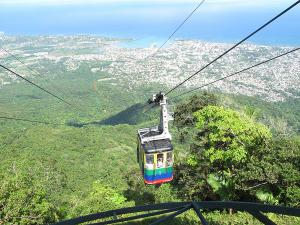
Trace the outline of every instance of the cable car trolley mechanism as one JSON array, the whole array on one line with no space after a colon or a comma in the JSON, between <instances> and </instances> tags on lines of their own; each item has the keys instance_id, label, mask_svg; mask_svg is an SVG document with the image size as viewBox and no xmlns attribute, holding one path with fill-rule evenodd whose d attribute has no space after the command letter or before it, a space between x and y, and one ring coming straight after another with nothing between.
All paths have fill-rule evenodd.
<instances>
[{"instance_id":1,"label":"cable car trolley mechanism","mask_svg":"<svg viewBox=\"0 0 300 225\"><path fill-rule=\"evenodd\" d=\"M172 136L169 132L168 124L170 120L174 120L172 116L168 111L167 99L165 95L160 92L160 93L153 95L152 99L149 99L147 103L152 104L159 105L161 109L160 116L160 122L159 126L148 128L143 128L138 130L138 135L137 158L138 162L140 166L145 184L156 184L156 185L171 181L173 178L173 147L171 143Z\"/></svg>"}]
</instances>

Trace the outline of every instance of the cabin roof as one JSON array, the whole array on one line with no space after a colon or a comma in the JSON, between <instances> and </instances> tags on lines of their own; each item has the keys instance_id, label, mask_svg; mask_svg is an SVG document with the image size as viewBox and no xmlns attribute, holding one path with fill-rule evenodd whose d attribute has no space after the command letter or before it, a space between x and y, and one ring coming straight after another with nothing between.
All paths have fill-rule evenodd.
<instances>
[{"instance_id":1,"label":"cabin roof","mask_svg":"<svg viewBox=\"0 0 300 225\"><path fill-rule=\"evenodd\" d=\"M155 127L153 128L148 128L140 129L139 128L138 133L140 137L140 139L148 137L156 136L162 133L157 129L159 128Z\"/></svg>"},{"instance_id":2,"label":"cabin roof","mask_svg":"<svg viewBox=\"0 0 300 225\"><path fill-rule=\"evenodd\" d=\"M173 147L171 143L170 139L161 139L159 140L154 140L147 142L145 142L142 146L146 154L149 153L153 153L169 151L173 150Z\"/></svg>"}]
</instances>

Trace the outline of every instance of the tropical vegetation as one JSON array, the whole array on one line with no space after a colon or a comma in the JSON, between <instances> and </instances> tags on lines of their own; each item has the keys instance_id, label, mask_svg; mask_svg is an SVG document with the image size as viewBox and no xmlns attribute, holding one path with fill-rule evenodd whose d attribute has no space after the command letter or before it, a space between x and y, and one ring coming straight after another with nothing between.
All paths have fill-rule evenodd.
<instances>
[{"instance_id":1,"label":"tropical vegetation","mask_svg":"<svg viewBox=\"0 0 300 225\"><path fill-rule=\"evenodd\" d=\"M136 130L141 127L145 127L158 123L158 110L150 109L143 103L158 87L147 87L129 91L117 86L113 86L108 83L97 83L95 75L86 75L89 68L82 67L80 74L62 76L44 84L43 80L35 79L43 86L54 91L51 82L56 84L56 89L64 90L63 97L79 107L75 108L68 107L22 82L1 87L0 92L1 99L0 142L0 224L46 224L91 213L131 206L176 201L230 200L258 202L276 205L299 207L300 197L300 135L299 99L290 99L278 103L266 102L253 97L227 95L219 93L203 92L175 101L175 119L172 127L173 143L175 150L175 174L173 182L157 187L144 185L135 156L136 142ZM204 212L207 219L213 224L258 224L250 215L240 212L216 212ZM198 224L197 217L190 211L175 219L172 224ZM298 218L276 216L272 214L271 217L280 224L293 224L300 223ZM147 224L148 220L136 222Z\"/></svg>"}]
</instances>

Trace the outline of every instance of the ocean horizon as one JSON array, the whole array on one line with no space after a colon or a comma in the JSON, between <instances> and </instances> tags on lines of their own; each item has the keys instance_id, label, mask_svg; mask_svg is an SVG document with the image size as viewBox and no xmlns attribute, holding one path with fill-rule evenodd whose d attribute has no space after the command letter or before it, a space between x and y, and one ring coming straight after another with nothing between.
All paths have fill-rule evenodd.
<instances>
[{"instance_id":1,"label":"ocean horizon","mask_svg":"<svg viewBox=\"0 0 300 225\"><path fill-rule=\"evenodd\" d=\"M103 34L94 34L72 33L64 34L60 33L52 34L41 34L43 33L35 34L37 33L31 34L9 34L0 31L0 36L2 34L7 36L26 37L54 36L60 37L61 36L78 36L85 35L93 37L110 38L115 39L119 39L120 41L118 44L118 46L126 48L140 48L159 47L165 42L167 38L165 39L157 37L132 37L128 36ZM276 47L298 47L299 45L298 40L294 40L278 41L279 42L274 41L272 42L264 40L257 40L253 41L246 41L243 43L248 44ZM234 44L241 40L239 39L220 39L210 38L206 39L198 38L178 38L178 37L168 41L164 46L165 47L178 40L193 41L207 42L225 44Z\"/></svg>"},{"instance_id":2,"label":"ocean horizon","mask_svg":"<svg viewBox=\"0 0 300 225\"><path fill-rule=\"evenodd\" d=\"M159 45L165 41L174 30L192 10L196 4L189 2L185 4L181 3L153 4L149 3L130 5L123 3L92 4L56 5L45 6L41 5L1 5L0 1L0 30L8 35L28 35L32 36L43 35L92 35L125 39L135 39L126 45L129 47L148 47L154 44ZM210 5L204 3L179 31L174 35L171 41L176 39L197 40L212 42L231 43L236 43L286 8L292 1L287 1L287 3L282 5L273 5L273 7L254 7L250 8L244 7L237 8L232 4L222 8L210 7ZM297 6L289 12L249 39L248 42L253 44L279 46L300 46L300 7Z\"/></svg>"}]
</instances>

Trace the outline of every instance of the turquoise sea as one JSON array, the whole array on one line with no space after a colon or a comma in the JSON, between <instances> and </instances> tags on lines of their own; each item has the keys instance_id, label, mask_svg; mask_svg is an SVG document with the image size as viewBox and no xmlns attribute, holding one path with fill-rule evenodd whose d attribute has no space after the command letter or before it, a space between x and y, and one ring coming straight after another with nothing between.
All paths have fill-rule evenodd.
<instances>
[{"instance_id":1,"label":"turquoise sea","mask_svg":"<svg viewBox=\"0 0 300 225\"><path fill-rule=\"evenodd\" d=\"M121 3L94 4L52 5L47 6L41 5L2 5L0 0L0 31L12 35L53 35L57 34L62 35L87 34L123 38L132 38L136 41L127 42L123 44L129 47L147 47L153 44L160 45L195 6L198 2L192 3L162 3L158 4L152 3L141 3L135 2L135 4ZM173 38L188 39L197 39L206 41L223 42L236 42L288 6L292 1L287 0L285 4L272 7L250 8L244 7L238 8L233 5L224 7L214 8L207 4L203 4L188 22L176 34ZM298 6L248 41L260 44L273 45L300 46L300 6Z\"/></svg>"}]
</instances>

